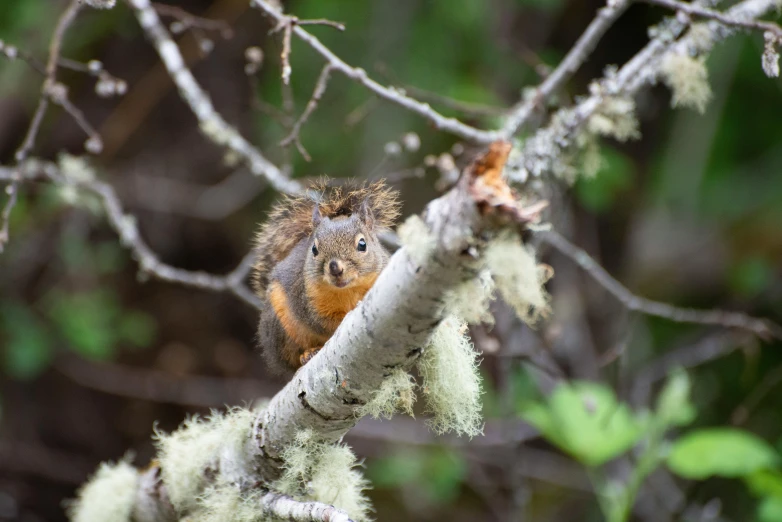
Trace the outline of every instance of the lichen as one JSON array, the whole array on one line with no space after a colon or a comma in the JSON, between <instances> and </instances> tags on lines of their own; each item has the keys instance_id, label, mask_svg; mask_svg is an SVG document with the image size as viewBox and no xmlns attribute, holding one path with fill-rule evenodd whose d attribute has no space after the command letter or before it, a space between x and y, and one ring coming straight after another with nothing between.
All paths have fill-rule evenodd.
<instances>
[{"instance_id":1,"label":"lichen","mask_svg":"<svg viewBox=\"0 0 782 522\"><path fill-rule=\"evenodd\" d=\"M81 487L77 494L77 499L67 504L67 511L71 522L126 522L130 521L137 489L139 475L137 470L124 459L115 464L109 463L102 463L93 477Z\"/></svg>"},{"instance_id":2,"label":"lichen","mask_svg":"<svg viewBox=\"0 0 782 522\"><path fill-rule=\"evenodd\" d=\"M413 261L420 264L424 262L433 251L436 242L427 226L420 217L416 215L412 215L399 226L397 232L401 243L407 250L408 254Z\"/></svg>"},{"instance_id":3,"label":"lichen","mask_svg":"<svg viewBox=\"0 0 782 522\"><path fill-rule=\"evenodd\" d=\"M479 271L477 276L461 284L446 294L446 308L465 320L469 324L486 324L490 325L494 323L494 319L489 309L494 296L495 285L489 270L484 267Z\"/></svg>"},{"instance_id":4,"label":"lichen","mask_svg":"<svg viewBox=\"0 0 782 522\"><path fill-rule=\"evenodd\" d=\"M357 415L362 416L369 415L375 419L383 417L389 419L398 411L413 416L413 405L416 399L415 390L415 382L412 376L400 368L393 370L389 376L385 378L379 389L375 392L370 400L358 410Z\"/></svg>"},{"instance_id":5,"label":"lichen","mask_svg":"<svg viewBox=\"0 0 782 522\"><path fill-rule=\"evenodd\" d=\"M554 273L549 266L537 263L533 249L528 246L524 246L516 235L506 234L493 240L489 245L486 252L486 260L500 294L505 302L509 304L523 321L532 327L550 312L549 303L549 297L544 286Z\"/></svg>"},{"instance_id":6,"label":"lichen","mask_svg":"<svg viewBox=\"0 0 782 522\"><path fill-rule=\"evenodd\" d=\"M318 440L312 430L308 429L297 433L295 439L282 453L284 471L281 477L272 484L272 489L288 495L300 501L317 501L332 505L348 513L353 520L360 521L368 520L371 507L363 492L370 487L368 482L357 468L356 458L348 446L340 444L329 444Z\"/></svg>"},{"instance_id":7,"label":"lichen","mask_svg":"<svg viewBox=\"0 0 782 522\"><path fill-rule=\"evenodd\" d=\"M418 364L418 368L423 382L422 391L426 404L426 410L434 415L428 422L431 429L438 433L453 432L467 435L471 437L482 433L481 400L481 381L478 371L478 358L470 340L466 335L467 324L454 316L448 316L436 328Z\"/></svg>"},{"instance_id":8,"label":"lichen","mask_svg":"<svg viewBox=\"0 0 782 522\"><path fill-rule=\"evenodd\" d=\"M228 479L238 480L248 472L241 467L248 461L242 455L246 441L252 431L251 426L257 413L247 409L234 408L224 414L214 412L204 420L196 416L186 420L178 430L170 434L157 433L158 460L171 502L179 512L184 512L194 506L206 483L207 470L219 470L222 476Z\"/></svg>"},{"instance_id":9,"label":"lichen","mask_svg":"<svg viewBox=\"0 0 782 522\"><path fill-rule=\"evenodd\" d=\"M672 107L690 107L701 113L705 112L706 106L713 95L708 80L708 71L706 67L704 58L695 58L681 54L670 53L662 61L660 70L662 78L672 91Z\"/></svg>"},{"instance_id":10,"label":"lichen","mask_svg":"<svg viewBox=\"0 0 782 522\"><path fill-rule=\"evenodd\" d=\"M587 125L588 131L594 134L614 138L619 141L623 142L640 137L639 125L635 112L635 103L631 98L616 96L605 96L597 110L590 116Z\"/></svg>"},{"instance_id":11,"label":"lichen","mask_svg":"<svg viewBox=\"0 0 782 522\"><path fill-rule=\"evenodd\" d=\"M238 485L219 479L215 485L208 487L198 499L197 507L187 519L193 522L270 522L275 519L263 514L260 501L260 492L256 491L243 494Z\"/></svg>"}]
</instances>

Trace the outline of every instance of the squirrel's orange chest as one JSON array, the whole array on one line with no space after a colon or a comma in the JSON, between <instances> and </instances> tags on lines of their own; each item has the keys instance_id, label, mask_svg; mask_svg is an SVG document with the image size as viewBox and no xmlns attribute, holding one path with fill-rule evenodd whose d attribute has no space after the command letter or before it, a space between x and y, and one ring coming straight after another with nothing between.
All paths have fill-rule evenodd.
<instances>
[{"instance_id":1,"label":"squirrel's orange chest","mask_svg":"<svg viewBox=\"0 0 782 522\"><path fill-rule=\"evenodd\" d=\"M347 313L353 309L373 285L377 278L378 274L370 274L359 278L354 284L347 288L341 289L324 282L320 282L307 285L307 294L317 315L324 319L326 328L333 331L337 328Z\"/></svg>"}]
</instances>

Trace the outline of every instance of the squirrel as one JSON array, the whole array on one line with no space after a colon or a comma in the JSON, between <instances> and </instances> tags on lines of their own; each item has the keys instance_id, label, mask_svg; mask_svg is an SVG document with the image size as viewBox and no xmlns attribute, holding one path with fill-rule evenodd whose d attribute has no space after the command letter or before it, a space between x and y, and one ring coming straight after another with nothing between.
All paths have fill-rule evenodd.
<instances>
[{"instance_id":1,"label":"squirrel","mask_svg":"<svg viewBox=\"0 0 782 522\"><path fill-rule=\"evenodd\" d=\"M275 205L256 236L257 258L253 268L253 287L262 302L257 336L266 364L274 374L291 374L311 359L333 334L347 313L354 308L372 286L391 256L378 239L379 233L393 225L400 212L398 192L387 187L383 180L370 183L351 180L339 186L329 186L328 180L320 179L303 195L287 196Z\"/></svg>"}]
</instances>

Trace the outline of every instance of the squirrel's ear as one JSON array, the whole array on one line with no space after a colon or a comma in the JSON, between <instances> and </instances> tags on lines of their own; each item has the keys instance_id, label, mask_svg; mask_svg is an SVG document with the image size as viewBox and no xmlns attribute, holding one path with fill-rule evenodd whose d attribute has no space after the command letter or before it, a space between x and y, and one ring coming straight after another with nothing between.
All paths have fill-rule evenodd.
<instances>
[{"instance_id":1,"label":"squirrel's ear","mask_svg":"<svg viewBox=\"0 0 782 522\"><path fill-rule=\"evenodd\" d=\"M361 221L369 228L373 228L375 220L374 215L371 209L370 204L368 199L365 199L360 206L358 214Z\"/></svg>"},{"instance_id":2,"label":"squirrel's ear","mask_svg":"<svg viewBox=\"0 0 782 522\"><path fill-rule=\"evenodd\" d=\"M322 220L322 216L319 207L320 206L316 203L314 206L312 214L312 223L314 228L317 228L320 223Z\"/></svg>"}]
</instances>

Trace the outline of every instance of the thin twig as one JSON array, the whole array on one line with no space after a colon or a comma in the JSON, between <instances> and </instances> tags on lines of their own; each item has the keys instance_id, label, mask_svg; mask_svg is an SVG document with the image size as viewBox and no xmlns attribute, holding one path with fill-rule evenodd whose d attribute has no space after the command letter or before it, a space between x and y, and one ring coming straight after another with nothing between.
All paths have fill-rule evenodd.
<instances>
[{"instance_id":1,"label":"thin twig","mask_svg":"<svg viewBox=\"0 0 782 522\"><path fill-rule=\"evenodd\" d=\"M740 28L751 30L767 31L772 33L778 37L782 37L782 27L772 22L753 20L743 20L732 17L723 12L718 11L704 7L694 3L687 3L676 0L641 0L647 3L657 5L688 14L696 17L715 20L725 25Z\"/></svg>"},{"instance_id":2,"label":"thin twig","mask_svg":"<svg viewBox=\"0 0 782 522\"><path fill-rule=\"evenodd\" d=\"M607 5L599 10L597 17L592 20L588 27L555 70L550 74L546 78L536 90L533 96L525 100L520 101L511 111L502 128L504 138L511 138L527 122L535 109L542 101L547 99L564 85L587 59L594 49L598 42L606 32L628 7L630 0L618 0Z\"/></svg>"},{"instance_id":3,"label":"thin twig","mask_svg":"<svg viewBox=\"0 0 782 522\"><path fill-rule=\"evenodd\" d=\"M267 492L260 500L261 505L264 510L280 520L287 520L293 522L353 522L347 513L330 505L319 502L311 501L298 501L289 496L273 492Z\"/></svg>"},{"instance_id":4,"label":"thin twig","mask_svg":"<svg viewBox=\"0 0 782 522\"><path fill-rule=\"evenodd\" d=\"M767 373L763 379L740 405L736 407L731 416L731 422L735 425L744 424L766 395L782 382L782 366L778 366L773 370Z\"/></svg>"},{"instance_id":5,"label":"thin twig","mask_svg":"<svg viewBox=\"0 0 782 522\"><path fill-rule=\"evenodd\" d=\"M511 158L506 166L507 175L516 182L524 183L531 177L537 177L547 174L562 176L572 175L573 167L567 159L567 152L578 146L578 139L590 118L603 107L606 102L612 99L630 99L644 87L655 84L658 80L664 58L673 54L700 56L709 50L703 47L702 38L696 38L692 35L681 36L690 23L686 20L673 19L668 21L664 30L618 70L593 83L590 96L584 98L577 105L560 109L551 119L551 123L526 140L519 154ZM726 11L727 15L738 20L750 20L764 15L776 6L777 0L744 0ZM705 26L713 44L730 36L735 29L712 20ZM635 117L632 108L627 111L627 117Z\"/></svg>"},{"instance_id":6,"label":"thin twig","mask_svg":"<svg viewBox=\"0 0 782 522\"><path fill-rule=\"evenodd\" d=\"M765 340L772 338L782 339L782 327L766 320L754 318L742 313L719 310L699 310L683 308L637 296L616 280L601 266L584 251L553 230L537 234L542 241L550 245L573 261L616 298L629 310L663 318L676 322L721 326L727 328L735 328L751 332Z\"/></svg>"},{"instance_id":7,"label":"thin twig","mask_svg":"<svg viewBox=\"0 0 782 522\"><path fill-rule=\"evenodd\" d=\"M135 217L124 212L121 202L112 186L97 179L72 179L63 174L56 165L31 159L17 169L21 172L19 180L47 180L63 186L72 186L97 196L105 212L110 225L118 234L122 245L130 249L139 266L141 274L148 275L160 280L218 292L229 292L256 309L260 309L260 300L244 283L252 267L256 254L251 248L234 270L224 275L216 275L200 271L192 271L176 268L161 262L141 236ZM0 179L7 178L9 169L0 166Z\"/></svg>"},{"instance_id":8,"label":"thin twig","mask_svg":"<svg viewBox=\"0 0 782 522\"><path fill-rule=\"evenodd\" d=\"M229 39L233 37L233 30L229 24L223 20L215 20L194 15L179 7L155 2L152 5L156 12L162 16L172 17L181 23L183 31L189 28L196 28L209 31L219 32L222 38Z\"/></svg>"},{"instance_id":9,"label":"thin twig","mask_svg":"<svg viewBox=\"0 0 782 522\"><path fill-rule=\"evenodd\" d=\"M290 133L279 144L285 148L295 141L297 148L307 162L311 161L311 158L301 143L300 138L300 130L303 125L316 108L327 88L332 66L328 63L322 70L317 81L312 95L304 111L300 117L294 124Z\"/></svg>"},{"instance_id":10,"label":"thin twig","mask_svg":"<svg viewBox=\"0 0 782 522\"><path fill-rule=\"evenodd\" d=\"M284 193L299 193L303 187L297 182L290 179L278 168L264 157L262 153L245 139L233 126L229 125L215 109L207 94L197 82L190 71L186 66L179 49L160 20L149 0L128 0L142 28L152 42L169 74L176 85L183 100L187 103L198 120L202 132L215 143L226 147L244 159L254 174L266 177L275 189Z\"/></svg>"},{"instance_id":11,"label":"thin twig","mask_svg":"<svg viewBox=\"0 0 782 522\"><path fill-rule=\"evenodd\" d=\"M14 156L17 168L25 161L33 147L49 103L50 94L55 85L57 68L63 38L68 28L72 23L81 8L81 2L77 0L72 0L57 22L49 47L49 55L45 70L46 77L43 83L37 107L24 139ZM11 213L18 199L19 180L15 177L6 188L8 198L0 216L0 254L4 249L5 244L9 239L9 225Z\"/></svg>"},{"instance_id":12,"label":"thin twig","mask_svg":"<svg viewBox=\"0 0 782 522\"><path fill-rule=\"evenodd\" d=\"M471 141L482 144L488 144L502 137L499 131L491 131L481 130L465 124L454 118L447 118L435 111L428 105L412 98L397 89L386 87L369 78L365 70L349 66L324 45L314 36L296 24L291 30L294 34L309 45L329 63L336 70L353 80L359 83L380 97L394 103L423 117L431 122L435 129L451 133ZM291 17L278 11L265 0L252 0L252 5L259 8L269 16L278 24L286 24L286 20Z\"/></svg>"},{"instance_id":13,"label":"thin twig","mask_svg":"<svg viewBox=\"0 0 782 522\"><path fill-rule=\"evenodd\" d=\"M439 104L450 109L472 116L501 116L507 113L509 109L502 107L498 107L477 103L467 102L459 100L417 87L412 85L404 84L402 90L421 100ZM382 64L376 67L376 70L390 82L400 84L402 83L397 75L386 64Z\"/></svg>"}]
</instances>

